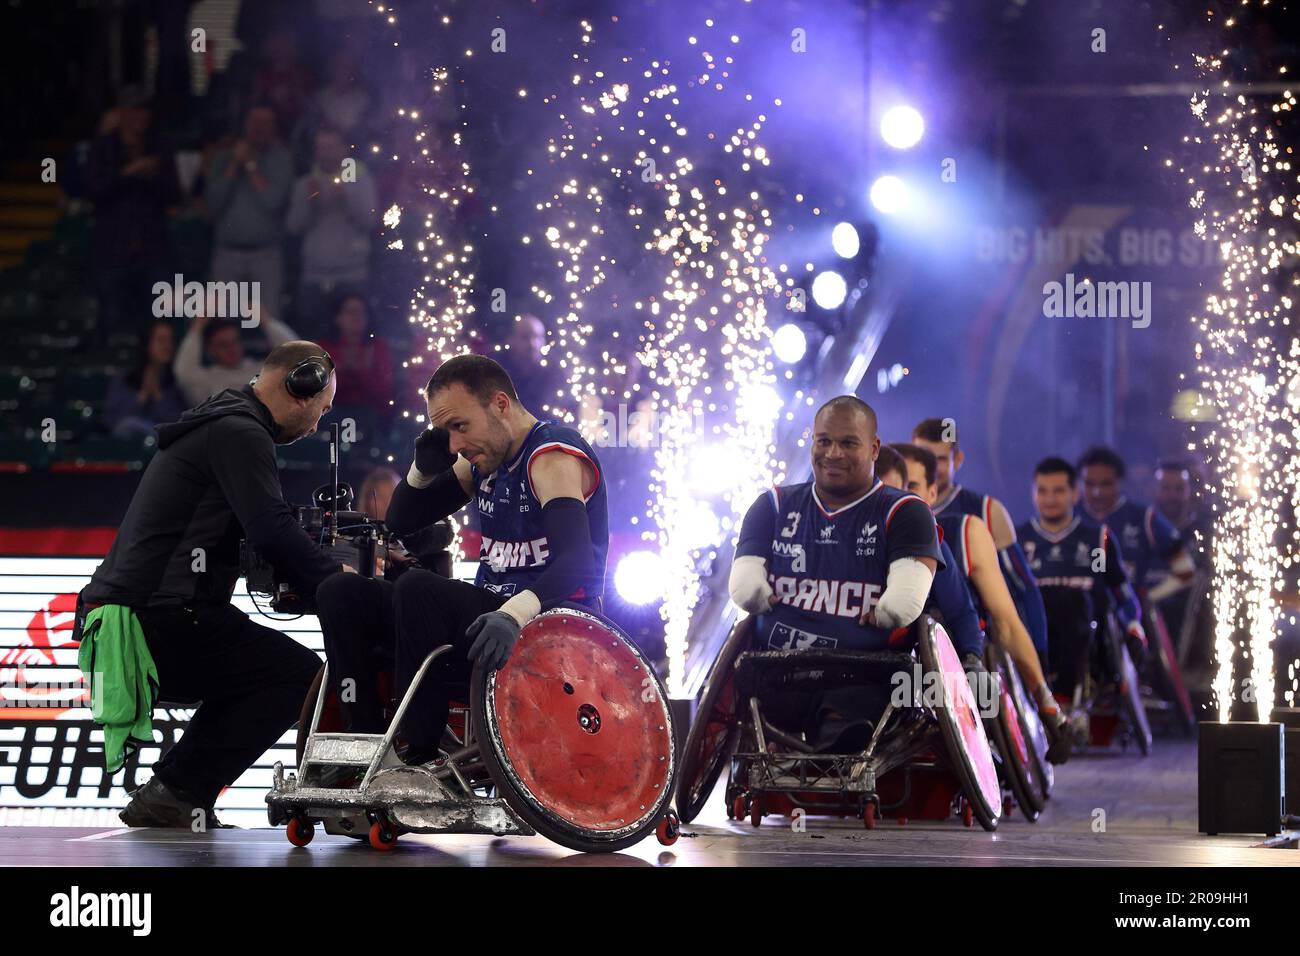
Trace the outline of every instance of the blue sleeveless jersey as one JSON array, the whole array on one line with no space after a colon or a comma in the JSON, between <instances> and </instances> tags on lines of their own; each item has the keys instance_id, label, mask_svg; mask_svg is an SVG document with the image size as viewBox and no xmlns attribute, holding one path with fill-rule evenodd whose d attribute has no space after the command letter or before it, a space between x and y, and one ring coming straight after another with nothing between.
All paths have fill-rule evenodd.
<instances>
[{"instance_id":1,"label":"blue sleeveless jersey","mask_svg":"<svg viewBox=\"0 0 1300 956\"><path fill-rule=\"evenodd\" d=\"M1062 586L1091 591L1095 583L1104 586L1101 574L1093 570L1097 549L1106 549L1108 536L1105 527L1085 516L1076 515L1060 532L1048 532L1035 518L1020 525L1017 531L1035 577L1041 586Z\"/></svg>"},{"instance_id":2,"label":"blue sleeveless jersey","mask_svg":"<svg viewBox=\"0 0 1300 956\"><path fill-rule=\"evenodd\" d=\"M969 545L968 529L970 522L977 520L977 516L951 509L936 516L936 521L943 534L943 542L951 549L959 570L968 585L971 597L981 621L987 622L987 613L981 602L977 589L970 582L972 563Z\"/></svg>"},{"instance_id":3,"label":"blue sleeveless jersey","mask_svg":"<svg viewBox=\"0 0 1300 956\"><path fill-rule=\"evenodd\" d=\"M1017 527L1018 533L1033 573L1042 587L1071 587L1094 595L1094 606L1100 608L1108 600L1122 623L1127 626L1140 619L1141 611L1127 575L1122 551L1109 528L1077 513L1059 532L1046 531L1035 518Z\"/></svg>"},{"instance_id":4,"label":"blue sleeveless jersey","mask_svg":"<svg viewBox=\"0 0 1300 956\"><path fill-rule=\"evenodd\" d=\"M776 487L759 498L747 513L735 555L758 555L766 560L769 580L780 602L756 621L756 639L760 646L775 649L809 648L882 649L889 647L890 631L858 624L859 616L874 607L885 588L889 563L903 557L930 557L942 563L935 524L924 501L914 495L886 486L877 480L872 489L855 501L832 510L823 507L812 482Z\"/></svg>"},{"instance_id":5,"label":"blue sleeveless jersey","mask_svg":"<svg viewBox=\"0 0 1300 956\"><path fill-rule=\"evenodd\" d=\"M991 528L991 505L993 500L990 496L977 493L962 486L953 486L946 497L932 506L936 519L947 516L970 515L980 518Z\"/></svg>"},{"instance_id":6,"label":"blue sleeveless jersey","mask_svg":"<svg viewBox=\"0 0 1300 956\"><path fill-rule=\"evenodd\" d=\"M538 421L531 430L519 452L488 477L471 465L471 476L477 487L474 500L482 536L479 566L474 584L507 596L529 589L547 568L550 553L542 517L542 508L532 484L531 467L539 455L556 450L576 456L591 467L597 479L594 487L586 489L585 503L593 548L592 571L580 589L569 598L591 604L603 595L608 549L608 520L606 483L594 451L577 430L549 421Z\"/></svg>"},{"instance_id":7,"label":"blue sleeveless jersey","mask_svg":"<svg viewBox=\"0 0 1300 956\"><path fill-rule=\"evenodd\" d=\"M963 572L958 560L942 536L939 543L942 562L934 577L925 609L942 622L959 656L970 654L982 657L984 649L984 635L982 622L975 601L975 594Z\"/></svg>"},{"instance_id":8,"label":"blue sleeveless jersey","mask_svg":"<svg viewBox=\"0 0 1300 956\"><path fill-rule=\"evenodd\" d=\"M1133 585L1139 588L1148 588L1159 582L1168 570L1167 561L1183 543L1179 533L1168 520L1153 507L1121 497L1115 508L1101 520L1116 538L1125 562L1125 569ZM1076 513L1096 522L1080 504L1076 508Z\"/></svg>"}]
</instances>

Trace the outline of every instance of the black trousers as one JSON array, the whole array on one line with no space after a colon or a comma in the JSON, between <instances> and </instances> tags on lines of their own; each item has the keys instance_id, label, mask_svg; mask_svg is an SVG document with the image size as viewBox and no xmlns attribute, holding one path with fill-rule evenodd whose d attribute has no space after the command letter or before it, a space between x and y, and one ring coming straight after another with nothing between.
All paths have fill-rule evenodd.
<instances>
[{"instance_id":1,"label":"black trousers","mask_svg":"<svg viewBox=\"0 0 1300 956\"><path fill-rule=\"evenodd\" d=\"M136 612L158 672L161 700L200 704L182 737L153 767L153 773L171 789L182 791L199 805L211 805L222 788L232 784L297 721L304 698L320 666L318 656L286 635L256 623L230 604L198 609L147 609Z\"/></svg>"},{"instance_id":2,"label":"black trousers","mask_svg":"<svg viewBox=\"0 0 1300 956\"><path fill-rule=\"evenodd\" d=\"M358 574L341 572L328 577L317 589L316 600L328 663L331 690L338 695L345 729L358 733L382 733L386 728L384 713L385 701L380 699L376 680L381 670L392 671L396 634L393 606L395 585L387 580L365 578Z\"/></svg>"},{"instance_id":3,"label":"black trousers","mask_svg":"<svg viewBox=\"0 0 1300 956\"><path fill-rule=\"evenodd\" d=\"M501 595L421 569L410 569L392 583L340 572L326 579L317 590L317 605L330 665L332 687L339 691L344 718L350 731L365 733L384 732L383 705L376 691L376 676L391 652L394 668L394 692L399 699L405 694L425 657L436 647L449 643L454 648L436 660L404 717L401 734L412 754L434 756L447 721L451 692L467 692L472 667L467 657L470 644L465 638L465 631L479 615L498 609L505 600ZM342 683L352 678L353 686Z\"/></svg>"}]
</instances>

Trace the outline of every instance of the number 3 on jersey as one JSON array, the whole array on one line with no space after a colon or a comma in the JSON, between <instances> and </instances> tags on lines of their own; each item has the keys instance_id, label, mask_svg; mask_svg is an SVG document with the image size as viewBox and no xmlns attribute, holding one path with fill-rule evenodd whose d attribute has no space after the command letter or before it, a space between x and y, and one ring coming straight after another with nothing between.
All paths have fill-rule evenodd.
<instances>
[{"instance_id":1,"label":"number 3 on jersey","mask_svg":"<svg viewBox=\"0 0 1300 956\"><path fill-rule=\"evenodd\" d=\"M787 519L791 523L782 529L781 534L781 538L792 538L796 533L801 517L801 512L796 511L788 512Z\"/></svg>"}]
</instances>

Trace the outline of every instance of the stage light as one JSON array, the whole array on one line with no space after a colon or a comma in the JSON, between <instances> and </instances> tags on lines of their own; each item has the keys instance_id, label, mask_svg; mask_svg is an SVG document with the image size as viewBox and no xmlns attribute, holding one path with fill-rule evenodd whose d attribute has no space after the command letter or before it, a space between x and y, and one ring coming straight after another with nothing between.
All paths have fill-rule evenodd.
<instances>
[{"instance_id":1,"label":"stage light","mask_svg":"<svg viewBox=\"0 0 1300 956\"><path fill-rule=\"evenodd\" d=\"M771 421L776 419L784 407L784 402L779 392L770 385L759 383L743 387L738 399L739 410L743 418L750 421Z\"/></svg>"},{"instance_id":2,"label":"stage light","mask_svg":"<svg viewBox=\"0 0 1300 956\"><path fill-rule=\"evenodd\" d=\"M919 142L924 132L924 121L920 113L915 108L905 105L900 105L891 108L884 113L881 122L880 131L883 138L888 145L898 149L907 149Z\"/></svg>"},{"instance_id":3,"label":"stage light","mask_svg":"<svg viewBox=\"0 0 1300 956\"><path fill-rule=\"evenodd\" d=\"M717 545L721 537L721 525L718 516L708 504L702 501L697 501L687 506L688 519L683 530L682 543L688 550L701 550Z\"/></svg>"},{"instance_id":4,"label":"stage light","mask_svg":"<svg viewBox=\"0 0 1300 956\"><path fill-rule=\"evenodd\" d=\"M807 347L807 341L804 331L799 325L792 323L786 323L778 328L772 337L772 347L778 359L785 364L794 364L798 362L804 357Z\"/></svg>"},{"instance_id":5,"label":"stage light","mask_svg":"<svg viewBox=\"0 0 1300 956\"><path fill-rule=\"evenodd\" d=\"M631 604L638 605L650 604L662 597L664 587L663 564L660 555L655 551L641 550L628 553L619 560L615 573L615 586L620 597Z\"/></svg>"},{"instance_id":6,"label":"stage light","mask_svg":"<svg viewBox=\"0 0 1300 956\"><path fill-rule=\"evenodd\" d=\"M728 489L734 483L735 453L723 444L703 444L692 450L688 477L691 489L694 493L706 496L717 495Z\"/></svg>"},{"instance_id":7,"label":"stage light","mask_svg":"<svg viewBox=\"0 0 1300 956\"><path fill-rule=\"evenodd\" d=\"M858 254L860 247L860 241L858 231L851 223L841 222L833 228L831 239L833 250L842 258L851 259Z\"/></svg>"},{"instance_id":8,"label":"stage light","mask_svg":"<svg viewBox=\"0 0 1300 956\"><path fill-rule=\"evenodd\" d=\"M844 278L837 272L828 270L817 275L813 281L811 288L813 299L818 306L826 310L833 310L839 308L847 294L847 287Z\"/></svg>"},{"instance_id":9,"label":"stage light","mask_svg":"<svg viewBox=\"0 0 1300 956\"><path fill-rule=\"evenodd\" d=\"M870 188L870 200L877 210L886 214L894 214L903 208L907 200L907 189L902 180L895 176L886 174L879 177Z\"/></svg>"}]
</instances>

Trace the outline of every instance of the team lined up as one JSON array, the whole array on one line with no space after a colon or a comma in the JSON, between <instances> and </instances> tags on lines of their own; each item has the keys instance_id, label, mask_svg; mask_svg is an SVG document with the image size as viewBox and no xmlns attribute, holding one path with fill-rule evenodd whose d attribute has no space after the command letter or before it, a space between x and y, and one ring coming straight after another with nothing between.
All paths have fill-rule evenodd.
<instances>
[{"instance_id":1,"label":"team lined up","mask_svg":"<svg viewBox=\"0 0 1300 956\"><path fill-rule=\"evenodd\" d=\"M813 480L773 488L753 503L744 519L728 587L735 604L756 616L757 641L768 649L831 648L874 650L896 646L924 610L942 620L967 670L981 669L985 635L1008 652L1042 715L1054 763L1066 760L1074 744L1050 684L1049 623L1039 585L1086 591L1097 613L1114 610L1137 657L1146 649L1140 601L1156 601L1186 585L1196 568L1178 530L1156 509L1127 499L1119 492L1125 465L1113 451L1097 447L1084 454L1078 469L1060 457L1048 457L1036 466L1032 483L1036 516L1016 526L1002 502L955 483L964 458L951 420L925 419L914 428L911 443L881 445L875 411L852 395L828 401L816 414L811 445ZM1086 494L1080 502L1079 470Z\"/></svg>"}]
</instances>

